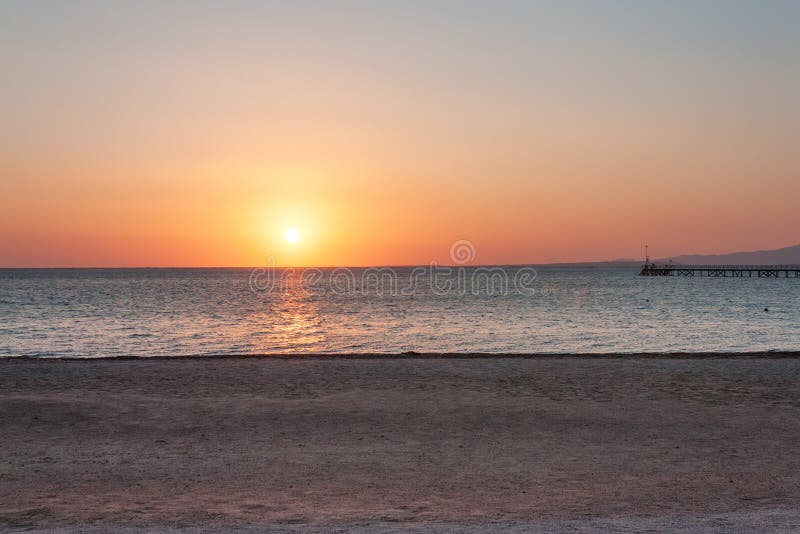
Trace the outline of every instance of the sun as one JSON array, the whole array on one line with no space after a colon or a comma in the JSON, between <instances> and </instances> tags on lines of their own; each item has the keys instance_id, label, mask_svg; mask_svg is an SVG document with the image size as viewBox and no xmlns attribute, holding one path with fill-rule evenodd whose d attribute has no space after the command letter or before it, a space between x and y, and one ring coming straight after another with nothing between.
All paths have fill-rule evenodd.
<instances>
[{"instance_id":1,"label":"sun","mask_svg":"<svg viewBox=\"0 0 800 534\"><path fill-rule=\"evenodd\" d=\"M287 242L292 243L296 243L300 241L301 237L300 231L295 228L288 228L285 233L285 238Z\"/></svg>"}]
</instances>

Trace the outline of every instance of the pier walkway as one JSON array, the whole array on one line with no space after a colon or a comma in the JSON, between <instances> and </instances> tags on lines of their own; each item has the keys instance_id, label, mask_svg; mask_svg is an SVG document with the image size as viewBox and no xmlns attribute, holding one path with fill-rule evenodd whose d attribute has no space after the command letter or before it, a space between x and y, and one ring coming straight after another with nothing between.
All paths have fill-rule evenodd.
<instances>
[{"instance_id":1,"label":"pier walkway","mask_svg":"<svg viewBox=\"0 0 800 534\"><path fill-rule=\"evenodd\" d=\"M731 277L788 278L800 278L800 266L796 265L682 265L674 264L658 265L651 263L645 263L639 274L643 276L678 276Z\"/></svg>"}]
</instances>

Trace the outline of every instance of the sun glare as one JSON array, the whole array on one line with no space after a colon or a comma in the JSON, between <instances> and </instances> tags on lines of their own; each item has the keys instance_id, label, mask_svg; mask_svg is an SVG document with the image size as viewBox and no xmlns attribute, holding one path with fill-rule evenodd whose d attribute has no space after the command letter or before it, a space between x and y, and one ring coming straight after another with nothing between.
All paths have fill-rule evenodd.
<instances>
[{"instance_id":1,"label":"sun glare","mask_svg":"<svg viewBox=\"0 0 800 534\"><path fill-rule=\"evenodd\" d=\"M301 235L298 229L294 228L288 228L285 233L285 238L287 242L292 243L296 243L300 241Z\"/></svg>"}]
</instances>

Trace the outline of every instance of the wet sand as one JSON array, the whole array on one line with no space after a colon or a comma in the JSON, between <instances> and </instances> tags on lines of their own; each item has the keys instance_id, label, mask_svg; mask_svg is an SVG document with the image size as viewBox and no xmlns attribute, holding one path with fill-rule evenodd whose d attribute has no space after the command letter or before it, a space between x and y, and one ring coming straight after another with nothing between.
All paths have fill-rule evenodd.
<instances>
[{"instance_id":1,"label":"wet sand","mask_svg":"<svg viewBox=\"0 0 800 534\"><path fill-rule=\"evenodd\" d=\"M0 360L0 529L119 529L182 530L197 527L250 530L400 530L578 530L609 529L798 531L800 522L800 358L497 358L310 359L296 358L58 361Z\"/></svg>"}]
</instances>

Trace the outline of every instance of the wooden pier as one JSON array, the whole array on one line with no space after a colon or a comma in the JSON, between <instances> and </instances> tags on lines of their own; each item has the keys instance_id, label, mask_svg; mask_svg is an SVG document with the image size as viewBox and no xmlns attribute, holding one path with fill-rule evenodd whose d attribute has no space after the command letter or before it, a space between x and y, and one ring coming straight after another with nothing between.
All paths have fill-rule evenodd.
<instances>
[{"instance_id":1,"label":"wooden pier","mask_svg":"<svg viewBox=\"0 0 800 534\"><path fill-rule=\"evenodd\" d=\"M747 277L770 278L800 278L800 266L796 265L682 265L674 264L658 265L647 262L642 266L640 276L681 276L692 277L696 276L705 277L729 277L740 278Z\"/></svg>"}]
</instances>

